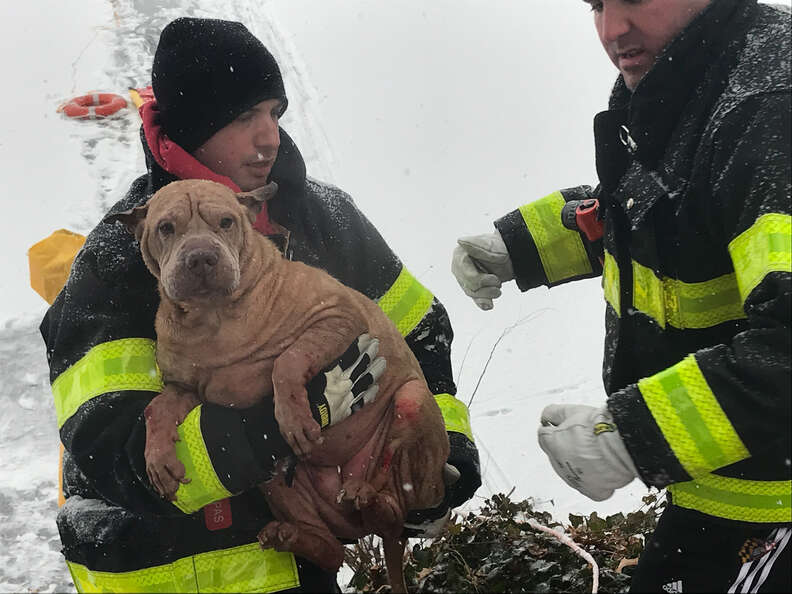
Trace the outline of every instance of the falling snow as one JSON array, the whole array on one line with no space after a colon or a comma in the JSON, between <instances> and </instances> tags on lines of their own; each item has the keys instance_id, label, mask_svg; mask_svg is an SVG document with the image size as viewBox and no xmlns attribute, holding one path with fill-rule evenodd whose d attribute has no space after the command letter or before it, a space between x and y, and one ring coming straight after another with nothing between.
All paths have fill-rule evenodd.
<instances>
[{"instance_id":1,"label":"falling snow","mask_svg":"<svg viewBox=\"0 0 792 594\"><path fill-rule=\"evenodd\" d=\"M485 3L368 3L362 0L315 0L309 17L290 0L181 0L156 7L140 0L85 0L78 3L0 2L1 41L6 59L6 78L17 83L4 100L0 154L8 226L0 238L3 255L3 299L0 303L0 396L4 404L0 430L0 591L74 592L56 530L58 435L44 348L36 329L46 305L29 287L26 249L59 227L86 234L146 167L139 144L139 118L132 108L102 122L72 122L54 112L60 102L93 89L124 94L129 85L147 85L158 32L171 18L187 15L243 20L280 59L290 104L281 122L299 145L311 176L339 185L351 200L368 216L409 269L447 307L454 330L452 361L459 397L466 403L475 386L480 386L470 412L484 477L479 493L464 509L474 509L485 495L514 490L513 499L531 497L554 514L630 511L640 506L645 489L637 480L604 503L592 503L571 490L557 477L533 439L541 408L552 402L603 403L601 379L604 304L598 279L523 294L508 286L491 312L481 312L459 291L448 269L457 236L491 231L493 219L558 188L594 182L590 117L605 105L615 72L598 47L588 11L574 4L543 0L543 26L524 33L535 21L535 5L496 0ZM501 331L530 314L534 316L503 340L484 376L483 367ZM92 501L83 501L84 511L102 512ZM444 31L444 46L434 43L438 31ZM574 75L569 67L570 51L575 54Z\"/></svg>"}]
</instances>

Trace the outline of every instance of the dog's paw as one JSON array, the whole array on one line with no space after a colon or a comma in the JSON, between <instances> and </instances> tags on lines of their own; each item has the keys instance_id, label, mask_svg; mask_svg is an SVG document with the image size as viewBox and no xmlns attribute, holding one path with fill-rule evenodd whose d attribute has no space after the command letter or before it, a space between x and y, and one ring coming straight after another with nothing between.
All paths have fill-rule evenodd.
<instances>
[{"instance_id":1,"label":"dog's paw","mask_svg":"<svg viewBox=\"0 0 792 594\"><path fill-rule=\"evenodd\" d=\"M299 535L298 527L288 522L272 521L265 526L258 534L258 541L262 549L273 548L278 551L290 551L295 544Z\"/></svg>"},{"instance_id":2,"label":"dog's paw","mask_svg":"<svg viewBox=\"0 0 792 594\"><path fill-rule=\"evenodd\" d=\"M155 491L165 499L173 502L176 498L176 493L180 484L187 484L191 480L185 477L185 468L176 455L175 448L170 444L161 447L147 442L144 455L146 462L146 471L150 482Z\"/></svg>"},{"instance_id":3,"label":"dog's paw","mask_svg":"<svg viewBox=\"0 0 792 594\"><path fill-rule=\"evenodd\" d=\"M297 456L301 458L308 456L315 446L322 443L321 427L311 415L307 406L301 406L294 400L289 399L285 401L275 399L275 417L278 422L281 434Z\"/></svg>"},{"instance_id":4,"label":"dog's paw","mask_svg":"<svg viewBox=\"0 0 792 594\"><path fill-rule=\"evenodd\" d=\"M337 503L347 502L351 502L357 511L367 507L375 501L377 493L373 486L368 482L361 478L353 478L345 481L342 486L337 498Z\"/></svg>"}]
</instances>

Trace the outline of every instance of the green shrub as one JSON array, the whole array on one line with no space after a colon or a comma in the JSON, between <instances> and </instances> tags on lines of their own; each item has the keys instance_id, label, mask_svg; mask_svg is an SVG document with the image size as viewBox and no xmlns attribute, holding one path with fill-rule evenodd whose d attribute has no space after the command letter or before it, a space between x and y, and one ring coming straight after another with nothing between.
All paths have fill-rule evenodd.
<instances>
[{"instance_id":1,"label":"green shrub","mask_svg":"<svg viewBox=\"0 0 792 594\"><path fill-rule=\"evenodd\" d=\"M554 537L529 526L529 518L555 530L561 526L549 513L534 510L532 499L514 502L505 494L498 494L486 500L480 510L465 517L454 515L442 534L434 540L418 541L407 549L405 557L405 578L411 592L459 593L464 592L591 592L592 574L589 564L570 548ZM625 592L629 587L629 569L618 571L620 561L637 558L643 549L644 538L652 532L665 501L653 494L643 497L644 507L626 515L619 513L602 519L595 512L587 516L569 515L569 525L563 527L565 533L596 559L599 566L599 592ZM359 592L389 592L388 579L378 539L370 536L347 548L346 561L355 574L347 586Z\"/></svg>"}]
</instances>

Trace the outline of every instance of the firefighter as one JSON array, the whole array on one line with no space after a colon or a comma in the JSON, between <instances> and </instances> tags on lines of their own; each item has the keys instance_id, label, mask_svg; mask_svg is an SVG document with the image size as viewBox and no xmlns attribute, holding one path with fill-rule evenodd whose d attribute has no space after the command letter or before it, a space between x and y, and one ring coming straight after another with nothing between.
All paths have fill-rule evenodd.
<instances>
[{"instance_id":1,"label":"firefighter","mask_svg":"<svg viewBox=\"0 0 792 594\"><path fill-rule=\"evenodd\" d=\"M339 591L336 577L291 554L258 547L257 534L273 517L256 485L269 477L275 460L291 454L274 422L272 401L242 411L205 403L179 426L178 452L191 482L181 485L174 503L158 497L144 471L145 407L163 385L155 361L154 317L159 303L156 281L146 269L136 242L120 225L100 223L89 235L72 268L69 279L42 321L61 440L65 447L63 474L65 502L56 517L65 557L78 591L203 591L270 592L288 590L315 592ZM151 70L155 100L143 104L141 137L148 169L109 212L116 213L144 204L159 188L176 179L210 179L238 191L249 191L274 179L280 188L254 226L275 240L288 258L323 268L340 281L374 299L397 326L414 353L446 419L452 451L449 461L461 474L440 507L408 515L405 535L423 535L443 524L451 509L471 497L481 481L466 407L456 398L450 363L451 326L444 306L411 275L346 193L306 176L305 164L295 144L278 123L288 103L279 67L266 47L240 23L210 19L179 18L163 28ZM330 424L346 417L368 397L381 369L370 340L363 335L340 360L334 373L320 374L307 385L315 408L325 404L331 411Z\"/></svg>"},{"instance_id":2,"label":"firefighter","mask_svg":"<svg viewBox=\"0 0 792 594\"><path fill-rule=\"evenodd\" d=\"M646 485L667 489L669 503L633 574L631 591L790 591L790 320L791 304L790 223L790 11L749 0L588 0L602 46L619 71L607 110L594 117L598 185L564 189L527 204L495 221L495 232L461 238L453 254L452 270L463 290L484 310L491 309L504 283L514 280L521 291L601 275L607 305L603 378L607 400L603 406L552 404L543 410L537 437L553 468L567 484L594 500L604 500L638 476Z\"/></svg>"}]
</instances>

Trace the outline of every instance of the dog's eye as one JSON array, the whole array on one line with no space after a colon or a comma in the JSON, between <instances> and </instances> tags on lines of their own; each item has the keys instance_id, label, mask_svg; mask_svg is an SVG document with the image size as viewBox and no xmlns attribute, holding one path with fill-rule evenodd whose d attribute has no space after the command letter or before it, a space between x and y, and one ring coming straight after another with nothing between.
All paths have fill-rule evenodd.
<instances>
[{"instance_id":1,"label":"dog's eye","mask_svg":"<svg viewBox=\"0 0 792 594\"><path fill-rule=\"evenodd\" d=\"M223 217L220 221L219 226L223 229L228 229L232 227L233 223L233 219L230 217Z\"/></svg>"},{"instance_id":2,"label":"dog's eye","mask_svg":"<svg viewBox=\"0 0 792 594\"><path fill-rule=\"evenodd\" d=\"M158 227L158 231L163 235L167 236L174 233L174 227L172 223L168 222L162 222Z\"/></svg>"}]
</instances>

